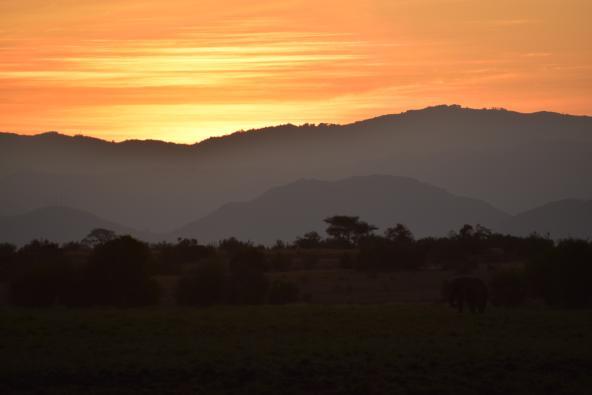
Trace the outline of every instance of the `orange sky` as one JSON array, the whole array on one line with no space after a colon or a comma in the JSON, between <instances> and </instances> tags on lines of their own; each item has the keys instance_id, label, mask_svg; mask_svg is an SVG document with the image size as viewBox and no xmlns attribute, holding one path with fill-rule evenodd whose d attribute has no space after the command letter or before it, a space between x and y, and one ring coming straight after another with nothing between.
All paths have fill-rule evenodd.
<instances>
[{"instance_id":1,"label":"orange sky","mask_svg":"<svg viewBox=\"0 0 592 395\"><path fill-rule=\"evenodd\" d=\"M592 1L588 0L272 0L7 0L0 3L0 130L27 133L56 130L71 134L79 133L115 140L135 138L191 142L241 129L282 123L327 122L342 123L434 104L455 103L473 107L502 107L522 111L548 110L592 115Z\"/></svg>"}]
</instances>

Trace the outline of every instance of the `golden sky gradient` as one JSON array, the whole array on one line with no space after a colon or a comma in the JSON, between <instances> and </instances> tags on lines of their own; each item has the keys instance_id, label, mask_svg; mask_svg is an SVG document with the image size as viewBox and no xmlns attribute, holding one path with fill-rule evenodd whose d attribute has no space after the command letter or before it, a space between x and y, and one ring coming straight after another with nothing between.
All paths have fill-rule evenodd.
<instances>
[{"instance_id":1,"label":"golden sky gradient","mask_svg":"<svg viewBox=\"0 0 592 395\"><path fill-rule=\"evenodd\" d=\"M455 103L473 107L504 107L525 112L543 110L592 115L592 0L289 0L0 0L0 130L24 133L57 130L70 134L80 133L116 141L133 138L193 142L232 131L282 123L329 122L342 123L434 104Z\"/></svg>"}]
</instances>

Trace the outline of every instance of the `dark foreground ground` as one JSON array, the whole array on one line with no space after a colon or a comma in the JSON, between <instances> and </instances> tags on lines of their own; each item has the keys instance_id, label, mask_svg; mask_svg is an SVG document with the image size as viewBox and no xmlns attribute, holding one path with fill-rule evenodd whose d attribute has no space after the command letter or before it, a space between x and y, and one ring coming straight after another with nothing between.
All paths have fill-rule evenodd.
<instances>
[{"instance_id":1,"label":"dark foreground ground","mask_svg":"<svg viewBox=\"0 0 592 395\"><path fill-rule=\"evenodd\" d=\"M482 316L460 315L440 305L410 305L242 307L204 309L102 310L73 311L65 310L40 311L0 309L0 393L154 393L197 393L212 394L235 393L296 394L373 394L386 393L421 394L592 394L592 311L554 311L545 309L491 310Z\"/></svg>"}]
</instances>

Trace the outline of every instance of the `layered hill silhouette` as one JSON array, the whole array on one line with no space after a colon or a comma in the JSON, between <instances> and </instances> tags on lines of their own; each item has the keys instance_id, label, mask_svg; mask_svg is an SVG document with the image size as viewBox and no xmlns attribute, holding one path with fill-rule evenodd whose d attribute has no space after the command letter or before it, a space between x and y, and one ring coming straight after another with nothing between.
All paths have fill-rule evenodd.
<instances>
[{"instance_id":1,"label":"layered hill silhouette","mask_svg":"<svg viewBox=\"0 0 592 395\"><path fill-rule=\"evenodd\" d=\"M302 178L329 180L372 174L390 174L412 177L446 189L460 195L483 200L513 214L553 201L569 198L592 199L592 182L588 174L592 166L592 118L543 112L530 114L501 110L480 110L449 106L437 106L424 109L380 117L347 125L286 125L244 132L207 140L194 145L173 144L155 141L132 141L114 143L81 136L73 137L50 133L30 137L0 133L0 215L12 215L47 206L65 206L94 213L133 228L163 232L170 231L195 218L203 217L226 202L251 200L274 186L286 184Z\"/></svg>"},{"instance_id":2,"label":"layered hill silhouette","mask_svg":"<svg viewBox=\"0 0 592 395\"><path fill-rule=\"evenodd\" d=\"M575 238L588 239L592 239L592 200L565 199L560 201L552 202L542 206L519 214L510 218L503 223L500 229L503 232L520 236L526 236L534 232L542 234L548 234L555 239Z\"/></svg>"},{"instance_id":3,"label":"layered hill silhouette","mask_svg":"<svg viewBox=\"0 0 592 395\"><path fill-rule=\"evenodd\" d=\"M323 235L326 225L322 219L334 215L356 215L383 230L400 222L406 224L418 236L443 236L451 230L456 229L467 223L494 226L508 219L509 215L480 200L457 196L438 188L407 177L377 176L354 177L336 181L302 180L275 188L250 201L228 204L199 220L192 222L175 232L173 236L196 238L201 241L211 242L234 236L242 240L250 240L258 243L271 244L277 239L291 241L309 231L316 231Z\"/></svg>"},{"instance_id":4,"label":"layered hill silhouette","mask_svg":"<svg viewBox=\"0 0 592 395\"><path fill-rule=\"evenodd\" d=\"M454 195L443 189L406 177L375 175L354 177L335 181L305 179L273 188L252 200L226 204L203 217L193 221L173 232L157 234L136 230L83 211L64 207L47 207L33 210L23 214L0 217L0 241L22 245L34 239L45 239L57 242L79 241L95 228L106 228L121 234L129 234L146 241L174 240L180 237L198 239L202 242L215 242L225 238L232 237L270 245L277 240L292 241L307 232L316 231L323 235L326 225L322 219L334 215L354 215L379 227L379 232L398 223L405 223L418 237L446 235L450 230L457 230L464 224L481 224L501 233L523 236L536 232L557 239L573 237L587 239L592 238L592 200L569 199L553 202L512 216L481 200Z\"/></svg>"},{"instance_id":5,"label":"layered hill silhouette","mask_svg":"<svg viewBox=\"0 0 592 395\"><path fill-rule=\"evenodd\" d=\"M87 212L64 207L46 207L17 215L0 217L0 242L7 242L22 245L35 239L48 240L61 243L82 240L93 228L103 228L112 230L119 234L128 234L146 240L150 239L151 235L131 229L113 222L105 220Z\"/></svg>"}]
</instances>

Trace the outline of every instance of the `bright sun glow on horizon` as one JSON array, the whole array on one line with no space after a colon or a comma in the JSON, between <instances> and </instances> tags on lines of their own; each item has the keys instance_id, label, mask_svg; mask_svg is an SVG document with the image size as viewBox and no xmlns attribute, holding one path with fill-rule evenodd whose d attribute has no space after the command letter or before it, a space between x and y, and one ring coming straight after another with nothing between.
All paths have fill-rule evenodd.
<instances>
[{"instance_id":1,"label":"bright sun glow on horizon","mask_svg":"<svg viewBox=\"0 0 592 395\"><path fill-rule=\"evenodd\" d=\"M29 134L55 129L68 134L80 133L110 140L153 139L190 143L239 130L285 123L343 123L430 105L458 103L470 107L502 107L525 112L545 110L576 114L592 114L592 24L592 2L585 0L503 0L492 2L461 0L328 0L324 1L300 0L279 1L263 0L196 1L188 0L81 0L25 0L0 2L0 130Z\"/></svg>"}]
</instances>

